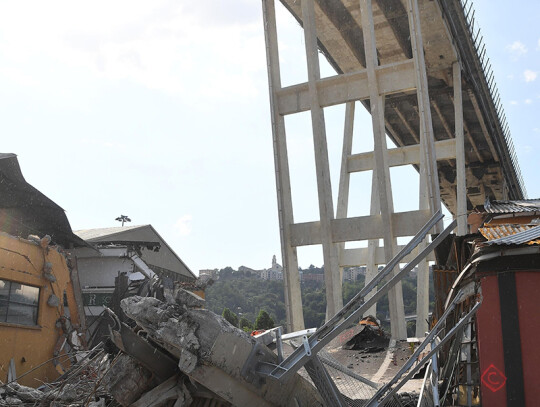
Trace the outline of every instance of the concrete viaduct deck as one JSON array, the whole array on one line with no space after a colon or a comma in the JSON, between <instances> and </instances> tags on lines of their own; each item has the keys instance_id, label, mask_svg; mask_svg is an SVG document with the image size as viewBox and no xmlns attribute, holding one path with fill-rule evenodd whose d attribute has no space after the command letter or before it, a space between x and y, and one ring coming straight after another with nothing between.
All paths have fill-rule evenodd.
<instances>
[{"instance_id":1,"label":"concrete viaduct deck","mask_svg":"<svg viewBox=\"0 0 540 407\"><path fill-rule=\"evenodd\" d=\"M454 158L446 158L445 148L451 148L454 137L454 113L452 65L459 57L463 73L463 118L464 122L467 204L468 210L485 202L486 197L497 199L523 199L526 194L505 119L481 38L475 29L471 9L459 0L418 0L434 135L437 148L437 162L441 199L452 214L456 215L456 163ZM359 0L316 0L315 11L319 48L338 74L358 72L366 67L364 44ZM402 77L408 75L405 64L412 58L406 0L374 0L373 5L373 16L379 66L388 68L389 74L403 68ZM387 133L398 147L418 145L420 121L416 91L405 88L386 94L385 125ZM301 2L294 0L280 0L302 26ZM360 155L349 160L349 172L365 170L361 160L369 157ZM302 110L301 102L288 104L283 103L284 113L290 113ZM329 96L326 105L343 103L343 98ZM369 102L367 94L363 103L368 108Z\"/></svg>"}]
</instances>

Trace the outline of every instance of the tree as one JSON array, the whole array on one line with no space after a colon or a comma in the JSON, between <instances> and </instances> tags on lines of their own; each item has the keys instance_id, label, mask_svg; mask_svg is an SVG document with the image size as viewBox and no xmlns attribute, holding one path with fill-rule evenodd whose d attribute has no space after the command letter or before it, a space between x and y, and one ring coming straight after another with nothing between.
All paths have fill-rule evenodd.
<instances>
[{"instance_id":1,"label":"tree","mask_svg":"<svg viewBox=\"0 0 540 407\"><path fill-rule=\"evenodd\" d=\"M314 310L315 309L309 308L305 308L304 310L304 314L305 326L309 328L317 328L321 326L324 322L325 318L325 313L319 313Z\"/></svg>"},{"instance_id":2,"label":"tree","mask_svg":"<svg viewBox=\"0 0 540 407\"><path fill-rule=\"evenodd\" d=\"M131 219L126 215L121 215L114 220L121 222L123 227L125 222L131 222Z\"/></svg>"},{"instance_id":3,"label":"tree","mask_svg":"<svg viewBox=\"0 0 540 407\"><path fill-rule=\"evenodd\" d=\"M229 323L241 326L239 320L242 316L253 324L256 320L260 310L264 310L272 317L275 326L286 324L283 281L270 281L257 278L248 278L236 279L233 275L233 270L230 266L223 269L223 275L228 275L228 278L218 280L206 290L206 305L209 310L221 315L225 308L229 308ZM324 322L326 310L326 302L325 289L320 283L313 281L303 283L301 292L305 324L310 328L321 326ZM407 314L414 313L416 306L416 276L407 276L403 281L403 298ZM360 274L358 282L345 282L343 286L344 303L346 303L364 287L364 276ZM383 321L389 316L388 297L384 296L377 304L377 316L387 328L388 324ZM432 274L430 274L430 310L434 308L434 295ZM235 321L234 314L230 310L236 310L238 320ZM319 269L313 265L313 270ZM238 315L239 311L243 315Z\"/></svg>"},{"instance_id":4,"label":"tree","mask_svg":"<svg viewBox=\"0 0 540 407\"><path fill-rule=\"evenodd\" d=\"M253 326L252 324L247 318L243 317L242 317L239 322L239 328L247 332L251 332L253 330Z\"/></svg>"},{"instance_id":5,"label":"tree","mask_svg":"<svg viewBox=\"0 0 540 407\"><path fill-rule=\"evenodd\" d=\"M260 310L255 322L255 328L256 330L263 329L269 329L274 328L275 323L274 322L274 321L270 316L265 310Z\"/></svg>"},{"instance_id":6,"label":"tree","mask_svg":"<svg viewBox=\"0 0 540 407\"><path fill-rule=\"evenodd\" d=\"M233 277L234 271L230 266L229 266L222 269L219 272L219 279L223 279L224 280L229 279Z\"/></svg>"},{"instance_id":7,"label":"tree","mask_svg":"<svg viewBox=\"0 0 540 407\"><path fill-rule=\"evenodd\" d=\"M238 316L228 308L224 308L222 313L222 317L226 319L226 320L234 326L237 327L238 325Z\"/></svg>"}]
</instances>

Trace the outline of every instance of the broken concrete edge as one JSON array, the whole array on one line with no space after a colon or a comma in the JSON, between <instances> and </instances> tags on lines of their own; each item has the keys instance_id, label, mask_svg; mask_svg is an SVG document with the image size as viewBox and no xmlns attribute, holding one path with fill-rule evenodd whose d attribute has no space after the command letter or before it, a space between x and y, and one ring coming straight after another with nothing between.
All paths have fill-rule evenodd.
<instances>
[{"instance_id":1,"label":"broken concrete edge","mask_svg":"<svg viewBox=\"0 0 540 407\"><path fill-rule=\"evenodd\" d=\"M240 373L256 342L245 332L233 326L222 317L204 309L190 309L177 303L166 303L154 298L133 296L122 300L121 306L126 315L133 320L146 332L153 342L158 344L178 359L178 365L181 371L191 379L201 384L225 400L236 405L244 405L249 404L294 406L297 402L301 405L321 405L319 394L311 384L299 375L294 375L284 383L269 379L259 387L247 381ZM276 362L277 356L264 346L264 352Z\"/></svg>"},{"instance_id":2,"label":"broken concrete edge","mask_svg":"<svg viewBox=\"0 0 540 407\"><path fill-rule=\"evenodd\" d=\"M129 406L134 407L161 407L166 401L176 400L175 406L177 405L184 406L188 406L192 403L193 399L185 383L185 377L181 377L180 375L175 375L164 382L144 394L136 401Z\"/></svg>"},{"instance_id":3,"label":"broken concrete edge","mask_svg":"<svg viewBox=\"0 0 540 407\"><path fill-rule=\"evenodd\" d=\"M196 294L181 287L176 287L172 292L166 291L165 296L166 300L170 303L175 303L186 308L204 308L206 301Z\"/></svg>"},{"instance_id":4,"label":"broken concrete edge","mask_svg":"<svg viewBox=\"0 0 540 407\"><path fill-rule=\"evenodd\" d=\"M115 400L123 406L127 406L131 404L141 397L146 391L154 387L158 384L155 379L152 373L129 356L124 354L120 354L112 365L105 379L108 390Z\"/></svg>"}]
</instances>

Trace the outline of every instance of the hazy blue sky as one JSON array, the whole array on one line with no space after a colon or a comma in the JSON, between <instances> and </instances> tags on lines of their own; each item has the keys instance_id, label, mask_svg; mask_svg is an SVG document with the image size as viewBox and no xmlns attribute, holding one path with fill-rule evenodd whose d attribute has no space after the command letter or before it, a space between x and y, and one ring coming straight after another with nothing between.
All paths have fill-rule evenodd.
<instances>
[{"instance_id":1,"label":"hazy blue sky","mask_svg":"<svg viewBox=\"0 0 540 407\"><path fill-rule=\"evenodd\" d=\"M207 0L203 1L105 1L82 2L0 1L0 117L1 151L17 153L25 179L65 209L73 229L119 226L114 220L120 214L130 215L134 225L151 223L196 273L198 269L245 265L255 268L269 267L273 253L280 256L261 1L235 0ZM482 29L514 140L529 197L540 197L540 184L537 179L540 141L540 77L540 2L531 0L518 2L476 0L476 16ZM296 221L315 220L318 215L309 114L287 118L295 216ZM278 14L283 84L292 84L306 79L302 33L295 21L279 5ZM336 191L342 139L344 107L325 108L333 187ZM416 175L412 170L393 171L395 207L398 211L415 209L417 201ZM369 213L369 174L354 174L350 216ZM357 115L354 152L371 149L370 118L361 111ZM300 266L323 263L319 248L304 248L299 251ZM323 75L333 74L323 60Z\"/></svg>"}]
</instances>

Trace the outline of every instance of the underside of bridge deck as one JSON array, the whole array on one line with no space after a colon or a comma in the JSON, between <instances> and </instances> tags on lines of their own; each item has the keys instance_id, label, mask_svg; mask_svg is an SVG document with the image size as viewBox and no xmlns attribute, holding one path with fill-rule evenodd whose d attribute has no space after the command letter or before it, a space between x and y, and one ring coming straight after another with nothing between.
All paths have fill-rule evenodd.
<instances>
[{"instance_id":1,"label":"underside of bridge deck","mask_svg":"<svg viewBox=\"0 0 540 407\"><path fill-rule=\"evenodd\" d=\"M482 55L478 55L467 21L464 8L459 0L440 1L420 0L419 7L431 106L434 135L436 141L453 139L455 127L452 74L452 64L459 58L463 72L462 78L467 196L468 208L483 204L486 197L497 198L522 199L525 195L516 162L512 161L512 146L508 145L499 111L481 62ZM316 0L315 9L319 47L338 74L358 72L365 68L365 54L359 2L355 0ZM373 5L373 16L379 66L390 66L410 60L412 56L406 1L398 0L374 0ZM415 145L419 143L420 121L416 90L412 89L385 94L385 118L386 132L398 147ZM441 198L452 214L456 215L456 163L454 158L438 159L438 168ZM293 0L281 1L302 26L301 2ZM367 108L369 104L367 97L362 102Z\"/></svg>"}]
</instances>

